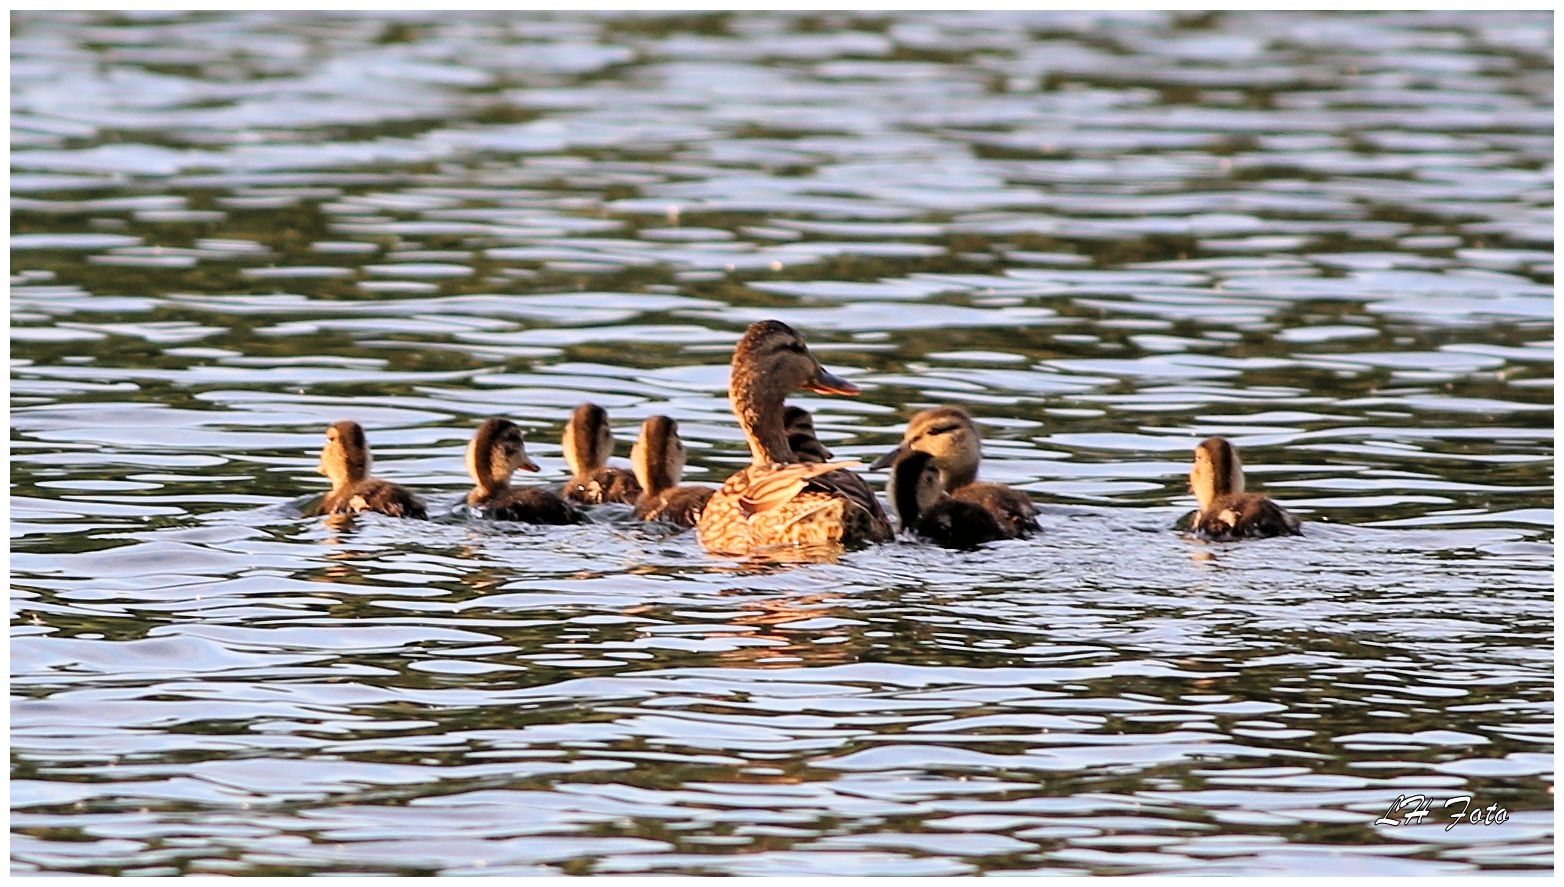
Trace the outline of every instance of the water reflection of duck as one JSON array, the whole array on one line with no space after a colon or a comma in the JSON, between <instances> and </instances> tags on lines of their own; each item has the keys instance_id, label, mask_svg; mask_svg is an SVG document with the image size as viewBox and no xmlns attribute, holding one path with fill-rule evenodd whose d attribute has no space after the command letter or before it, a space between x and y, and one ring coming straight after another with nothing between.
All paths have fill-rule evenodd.
<instances>
[{"instance_id":1,"label":"water reflection of duck","mask_svg":"<svg viewBox=\"0 0 1564 887\"><path fill-rule=\"evenodd\" d=\"M1219 437L1212 437L1202 442L1195 450L1195 460L1189 475L1190 488L1200 504L1189 525L1193 532L1216 540L1301 534L1300 524L1297 518L1265 496L1246 492L1242 465L1236 452L1229 442Z\"/></svg>"},{"instance_id":2,"label":"water reflection of duck","mask_svg":"<svg viewBox=\"0 0 1564 887\"><path fill-rule=\"evenodd\" d=\"M796 406L788 406L784 411L783 422L789 445L797 461L804 463L824 463L832 460L833 454L818 439L811 415L807 410Z\"/></svg>"},{"instance_id":3,"label":"water reflection of duck","mask_svg":"<svg viewBox=\"0 0 1564 887\"><path fill-rule=\"evenodd\" d=\"M370 476L372 458L363 429L353 421L340 421L328 427L325 444L321 450L318 471L332 482L332 488L323 501L320 510L320 514L342 514L364 512L377 512L392 516L425 519L427 515L423 503L402 487Z\"/></svg>"},{"instance_id":4,"label":"water reflection of duck","mask_svg":"<svg viewBox=\"0 0 1564 887\"><path fill-rule=\"evenodd\" d=\"M634 517L642 520L670 522L685 527L693 527L715 490L706 486L679 485L686 459L685 450L677 431L677 423L667 416L657 415L644 420L639 438L632 449L632 461L642 494L635 504Z\"/></svg>"},{"instance_id":5,"label":"water reflection of duck","mask_svg":"<svg viewBox=\"0 0 1564 887\"><path fill-rule=\"evenodd\" d=\"M796 331L779 321L762 321L751 325L734 351L729 399L750 446L753 464L729 477L705 507L697 524L700 542L714 553L743 554L759 548L781 545L853 544L891 540L894 534L879 502L862 478L845 470L858 462L798 463L789 443L783 420L784 398L795 389L827 394L858 394L858 388L823 369Z\"/></svg>"},{"instance_id":6,"label":"water reflection of duck","mask_svg":"<svg viewBox=\"0 0 1564 887\"><path fill-rule=\"evenodd\" d=\"M941 487L951 498L977 506L992 515L1008 539L1027 536L1038 530L1036 505L1025 494L1001 484L976 481L981 455L980 437L970 416L960 408L943 407L920 412L911 419L899 447L870 466L877 470L890 465L910 451L929 453L940 474Z\"/></svg>"},{"instance_id":7,"label":"water reflection of duck","mask_svg":"<svg viewBox=\"0 0 1564 887\"><path fill-rule=\"evenodd\" d=\"M606 411L595 404L584 403L576 408L565 428L562 443L565 459L572 472L572 478L561 491L565 499L584 504L624 503L633 505L643 492L634 474L621 468L610 467L606 464L614 451L614 442Z\"/></svg>"},{"instance_id":8,"label":"water reflection of duck","mask_svg":"<svg viewBox=\"0 0 1564 887\"><path fill-rule=\"evenodd\" d=\"M984 543L1006 538L1010 535L990 511L972 502L949 497L944 493L940 473L933 456L917 449L900 453L892 467L889 494L900 521L902 530L946 548L969 549Z\"/></svg>"},{"instance_id":9,"label":"water reflection of duck","mask_svg":"<svg viewBox=\"0 0 1564 887\"><path fill-rule=\"evenodd\" d=\"M495 416L481 425L470 442L467 453L468 472L475 484L465 501L492 519L543 524L572 524L580 521L580 514L573 506L551 490L543 488L512 489L508 483L516 470L538 471L539 467L526 454L522 430L515 423Z\"/></svg>"}]
</instances>

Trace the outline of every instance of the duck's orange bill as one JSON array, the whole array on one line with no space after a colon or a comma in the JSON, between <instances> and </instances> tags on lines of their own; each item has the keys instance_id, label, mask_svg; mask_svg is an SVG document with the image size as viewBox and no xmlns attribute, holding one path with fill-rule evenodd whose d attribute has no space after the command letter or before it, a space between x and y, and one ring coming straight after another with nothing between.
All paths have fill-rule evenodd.
<instances>
[{"instance_id":1,"label":"duck's orange bill","mask_svg":"<svg viewBox=\"0 0 1564 887\"><path fill-rule=\"evenodd\" d=\"M819 394L855 396L861 393L859 387L829 372L822 367L818 371L814 380L805 389Z\"/></svg>"}]
</instances>

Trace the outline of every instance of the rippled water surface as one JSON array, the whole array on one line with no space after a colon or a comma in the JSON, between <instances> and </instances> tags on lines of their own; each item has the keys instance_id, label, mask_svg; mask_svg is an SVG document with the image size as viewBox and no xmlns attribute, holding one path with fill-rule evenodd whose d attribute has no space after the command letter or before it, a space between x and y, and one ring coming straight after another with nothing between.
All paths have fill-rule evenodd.
<instances>
[{"instance_id":1,"label":"rippled water surface","mask_svg":"<svg viewBox=\"0 0 1564 887\"><path fill-rule=\"evenodd\" d=\"M12 19L12 869L19 872L964 874L986 872L1427 874L1552 868L1552 32L1547 14L961 14L904 15L18 14ZM770 316L798 326L827 365L865 388L860 399L800 397L837 454L873 460L918 408L964 404L985 431L984 476L1029 491L1044 509L1040 538L956 554L904 542L797 566L707 557L690 536L613 521L556 530L363 517L337 528L303 517L325 424L351 416L367 428L381 474L442 505L464 491L463 444L481 417L500 412L523 423L546 482L562 482L561 421L586 398L611 411L623 460L642 418L673 414L691 446L690 481L716 483L748 457L724 398L730 348L748 322ZM1236 441L1253 481L1309 521L1303 538L1212 546L1176 534L1192 444L1215 433ZM1403 793L1504 806L1503 825L1374 825Z\"/></svg>"}]
</instances>

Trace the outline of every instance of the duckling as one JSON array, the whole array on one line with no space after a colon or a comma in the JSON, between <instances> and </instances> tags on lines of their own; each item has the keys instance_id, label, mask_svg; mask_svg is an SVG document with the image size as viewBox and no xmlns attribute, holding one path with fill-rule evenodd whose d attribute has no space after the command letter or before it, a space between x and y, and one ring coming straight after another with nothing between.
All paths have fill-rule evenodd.
<instances>
[{"instance_id":1,"label":"duckling","mask_svg":"<svg viewBox=\"0 0 1564 887\"><path fill-rule=\"evenodd\" d=\"M657 415L644 420L638 441L632 447L632 459L637 479L643 492L635 506L634 517L641 520L669 522L684 527L694 527L707 503L715 492L714 488L692 485L679 486L686 459L685 449L678 434L677 423L667 416Z\"/></svg>"},{"instance_id":2,"label":"duckling","mask_svg":"<svg viewBox=\"0 0 1564 887\"><path fill-rule=\"evenodd\" d=\"M906 452L914 450L929 453L940 472L942 488L951 497L977 505L993 515L1010 538L1027 537L1038 530L1036 505L1026 495L1001 484L976 481L981 456L980 437L970 416L962 408L942 407L919 412L909 422L900 447L875 462L870 469L879 470L892 464Z\"/></svg>"},{"instance_id":3,"label":"duckling","mask_svg":"<svg viewBox=\"0 0 1564 887\"><path fill-rule=\"evenodd\" d=\"M593 403L582 403L573 413L565 429L562 442L565 458L573 476L561 491L565 499L584 504L625 503L634 505L643 491L632 473L621 468L609 467L606 463L613 453L614 442L606 411Z\"/></svg>"},{"instance_id":4,"label":"duckling","mask_svg":"<svg viewBox=\"0 0 1564 887\"><path fill-rule=\"evenodd\" d=\"M1300 522L1296 517L1265 496L1246 492L1242 466L1236 451L1226 439L1213 437L1202 442L1195 450L1195 460L1189 475L1190 488L1200 504L1189 526L1193 532L1217 540L1301 534Z\"/></svg>"},{"instance_id":5,"label":"duckling","mask_svg":"<svg viewBox=\"0 0 1564 887\"><path fill-rule=\"evenodd\" d=\"M897 458L892 468L889 491L893 506L900 519L902 530L946 548L970 549L985 543L1010 537L990 511L974 503L949 497L943 491L940 472L932 455L918 450L908 450Z\"/></svg>"},{"instance_id":6,"label":"duckling","mask_svg":"<svg viewBox=\"0 0 1564 887\"><path fill-rule=\"evenodd\" d=\"M515 469L537 472L540 468L526 454L522 430L515 423L503 418L494 417L486 420L478 429L468 447L466 460L469 474L476 485L466 497L467 504L483 511L486 517L498 520L545 524L572 524L580 522L581 516L575 507L551 490L544 488L512 489L509 484Z\"/></svg>"},{"instance_id":7,"label":"duckling","mask_svg":"<svg viewBox=\"0 0 1564 887\"><path fill-rule=\"evenodd\" d=\"M856 395L860 389L824 369L795 330L776 320L752 323L734 350L729 400L751 449L752 464L732 475L709 500L696 525L701 543L712 553L739 554L778 545L855 544L890 541L895 535L881 505L862 478L845 470L860 462L800 463L791 448L783 420L785 396L798 389L827 394Z\"/></svg>"},{"instance_id":8,"label":"duckling","mask_svg":"<svg viewBox=\"0 0 1564 887\"><path fill-rule=\"evenodd\" d=\"M341 514L373 511L393 516L428 519L424 504L404 488L390 482L370 477L372 459L365 435L359 424L351 421L341 421L327 427L325 444L321 450L318 471L332 482L332 488L323 501L319 514Z\"/></svg>"},{"instance_id":9,"label":"duckling","mask_svg":"<svg viewBox=\"0 0 1564 887\"><path fill-rule=\"evenodd\" d=\"M798 462L807 463L824 463L832 460L833 454L818 440L811 415L808 411L796 406L787 406L784 412L783 419L785 431L788 437L789 446Z\"/></svg>"}]
</instances>

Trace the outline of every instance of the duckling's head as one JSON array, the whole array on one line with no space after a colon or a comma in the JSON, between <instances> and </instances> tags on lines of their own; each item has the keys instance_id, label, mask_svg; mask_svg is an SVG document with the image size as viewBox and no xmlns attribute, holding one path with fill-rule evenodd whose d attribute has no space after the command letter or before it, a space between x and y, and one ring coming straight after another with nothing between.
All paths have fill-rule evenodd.
<instances>
[{"instance_id":1,"label":"duckling's head","mask_svg":"<svg viewBox=\"0 0 1564 887\"><path fill-rule=\"evenodd\" d=\"M943 494L940 472L933 456L925 452L908 449L897 456L893 464L887 491L904 530L914 524L920 516L934 506Z\"/></svg>"},{"instance_id":2,"label":"duckling's head","mask_svg":"<svg viewBox=\"0 0 1564 887\"><path fill-rule=\"evenodd\" d=\"M513 421L493 416L485 421L478 429L469 445L466 458L468 471L478 489L486 493L505 487L515 470L538 471L540 467L530 459L525 450L523 432Z\"/></svg>"},{"instance_id":3,"label":"duckling's head","mask_svg":"<svg viewBox=\"0 0 1564 887\"><path fill-rule=\"evenodd\" d=\"M1190 490L1196 497L1203 511L1219 496L1244 492L1244 479L1241 462L1235 450L1229 442L1219 437L1212 437L1199 444L1195 450L1194 463L1189 475Z\"/></svg>"},{"instance_id":4,"label":"duckling's head","mask_svg":"<svg viewBox=\"0 0 1564 887\"><path fill-rule=\"evenodd\" d=\"M340 421L328 427L326 434L326 442L321 451L318 472L330 479L335 489L363 480L369 476L372 460L366 437L359 424L351 421Z\"/></svg>"},{"instance_id":5,"label":"duckling's head","mask_svg":"<svg viewBox=\"0 0 1564 887\"><path fill-rule=\"evenodd\" d=\"M893 463L903 452L916 451L929 454L940 471L942 482L946 489L953 489L973 482L976 478L981 457L981 444L979 435L971 417L964 410L954 407L941 407L920 412L910 421L899 448L878 460L871 468L877 470Z\"/></svg>"},{"instance_id":6,"label":"duckling's head","mask_svg":"<svg viewBox=\"0 0 1564 887\"><path fill-rule=\"evenodd\" d=\"M654 494L675 486L680 482L686 462L686 452L678 433L677 423L667 416L657 415L644 420L639 438L632 448L632 460L635 475L645 494Z\"/></svg>"},{"instance_id":7,"label":"duckling's head","mask_svg":"<svg viewBox=\"0 0 1564 887\"><path fill-rule=\"evenodd\" d=\"M821 463L831 461L833 454L818 439L811 415L808 411L796 406L788 406L784 412L783 421L790 448L799 462Z\"/></svg>"},{"instance_id":8,"label":"duckling's head","mask_svg":"<svg viewBox=\"0 0 1564 887\"><path fill-rule=\"evenodd\" d=\"M583 477L606 465L613 452L614 442L606 411L593 403L582 403L573 413L564 431L562 442L566 462L574 477Z\"/></svg>"}]
</instances>

